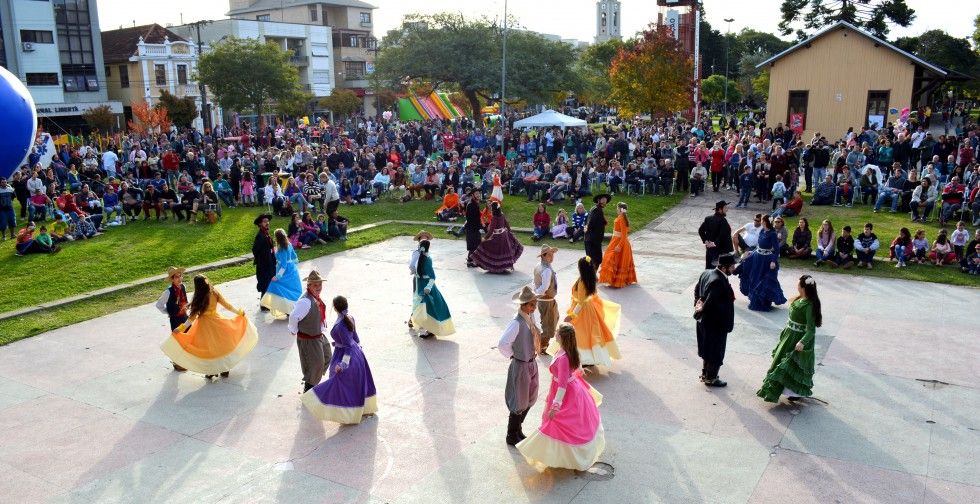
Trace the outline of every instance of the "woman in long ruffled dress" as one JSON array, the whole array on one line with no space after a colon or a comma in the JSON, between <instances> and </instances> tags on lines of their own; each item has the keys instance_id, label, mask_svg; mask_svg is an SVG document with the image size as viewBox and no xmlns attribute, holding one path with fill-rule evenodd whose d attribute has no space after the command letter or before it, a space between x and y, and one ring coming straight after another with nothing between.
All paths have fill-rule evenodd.
<instances>
[{"instance_id":1,"label":"woman in long ruffled dress","mask_svg":"<svg viewBox=\"0 0 980 504\"><path fill-rule=\"evenodd\" d=\"M502 203L503 199L502 184L501 185L500 171L495 169L493 179L493 185L490 200L494 200L498 202L498 203Z\"/></svg>"},{"instance_id":2,"label":"woman in long ruffled dress","mask_svg":"<svg viewBox=\"0 0 980 504\"><path fill-rule=\"evenodd\" d=\"M816 281L809 275L802 275L798 284L799 295L790 304L787 324L781 333L779 341L772 354L773 360L764 380L762 387L756 392L758 396L769 402L778 402L780 395L787 395L790 402L796 402L802 397L812 396L813 378L815 367L815 328L822 325L821 303L818 295Z\"/></svg>"},{"instance_id":3,"label":"woman in long ruffled dress","mask_svg":"<svg viewBox=\"0 0 980 504\"><path fill-rule=\"evenodd\" d=\"M293 247L289 242L285 231L280 228L275 231L274 236L276 247L275 255L276 259L276 272L260 302L261 306L268 309L273 317L279 319L284 319L291 313L296 302L303 293L303 289L298 270L298 258Z\"/></svg>"},{"instance_id":4,"label":"woman in long ruffled dress","mask_svg":"<svg viewBox=\"0 0 980 504\"><path fill-rule=\"evenodd\" d=\"M311 413L321 420L337 422L343 424L358 424L364 415L373 415L377 410L376 389L368 363L361 347L354 319L348 314L348 300L340 295L333 299L332 305L338 317L330 332L335 350L329 364L329 373L328 380L317 385L303 394L302 402Z\"/></svg>"},{"instance_id":5,"label":"woman in long ruffled dress","mask_svg":"<svg viewBox=\"0 0 980 504\"><path fill-rule=\"evenodd\" d=\"M589 257L585 256L578 261L579 278L572 286L572 302L564 321L574 325L578 351L581 362L584 366L602 365L608 367L612 365L611 359L620 359L620 353L615 338L619 330L621 308L619 304L600 298L597 291L597 277ZM556 356L561 348L556 338L550 343L547 353Z\"/></svg>"},{"instance_id":6,"label":"woman in long ruffled dress","mask_svg":"<svg viewBox=\"0 0 980 504\"><path fill-rule=\"evenodd\" d=\"M763 228L760 234L757 248L742 261L735 270L740 279L739 285L741 293L749 298L749 309L757 311L770 311L773 304L779 305L786 304L786 299L778 282L779 260L778 237L767 215L762 218Z\"/></svg>"},{"instance_id":7,"label":"woman in long ruffled dress","mask_svg":"<svg viewBox=\"0 0 980 504\"><path fill-rule=\"evenodd\" d=\"M483 240L472 255L472 260L476 265L490 273L506 273L513 270L514 265L523 253L523 247L513 234L506 218L503 214L499 202L493 201L491 205L492 217L485 236Z\"/></svg>"},{"instance_id":8,"label":"woman in long ruffled dress","mask_svg":"<svg viewBox=\"0 0 980 504\"><path fill-rule=\"evenodd\" d=\"M418 335L424 339L434 335L441 336L446 336L456 333L448 306L434 282L436 278L429 253L430 240L422 240L419 244L419 254L415 269L415 292L413 298L413 309L411 319L411 326L419 330Z\"/></svg>"},{"instance_id":9,"label":"woman in long ruffled dress","mask_svg":"<svg viewBox=\"0 0 980 504\"><path fill-rule=\"evenodd\" d=\"M209 379L219 375L227 377L230 370L252 351L258 341L256 328L245 315L243 310L237 309L227 302L219 292L211 286L206 276L197 274L194 279L194 293L190 306L190 315L187 321L177 327L161 346L161 350L176 364L191 371L203 374ZM229 320L217 313L218 304L237 315Z\"/></svg>"},{"instance_id":10,"label":"woman in long ruffled dress","mask_svg":"<svg viewBox=\"0 0 980 504\"><path fill-rule=\"evenodd\" d=\"M636 274L631 244L628 239L629 225L626 203L621 202L617 204L618 215L614 222L614 231L609 244L604 254L599 276L599 282L615 288L620 288L637 282Z\"/></svg>"},{"instance_id":11,"label":"woman in long ruffled dress","mask_svg":"<svg viewBox=\"0 0 980 504\"><path fill-rule=\"evenodd\" d=\"M603 397L584 380L578 353L575 328L569 324L562 324L558 327L556 340L560 342L561 348L548 368L553 376L540 428L518 444L517 448L530 464L583 471L595 464L605 447L604 433L598 408Z\"/></svg>"}]
</instances>

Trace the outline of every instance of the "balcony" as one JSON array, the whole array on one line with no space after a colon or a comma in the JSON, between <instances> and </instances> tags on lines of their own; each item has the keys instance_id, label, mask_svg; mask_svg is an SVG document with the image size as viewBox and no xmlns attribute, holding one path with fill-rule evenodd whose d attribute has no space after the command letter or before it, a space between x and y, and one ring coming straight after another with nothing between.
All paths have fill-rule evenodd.
<instances>
[{"instance_id":1,"label":"balcony","mask_svg":"<svg viewBox=\"0 0 980 504\"><path fill-rule=\"evenodd\" d=\"M309 66L309 57L300 55L291 55L290 58L290 63L299 66Z\"/></svg>"}]
</instances>

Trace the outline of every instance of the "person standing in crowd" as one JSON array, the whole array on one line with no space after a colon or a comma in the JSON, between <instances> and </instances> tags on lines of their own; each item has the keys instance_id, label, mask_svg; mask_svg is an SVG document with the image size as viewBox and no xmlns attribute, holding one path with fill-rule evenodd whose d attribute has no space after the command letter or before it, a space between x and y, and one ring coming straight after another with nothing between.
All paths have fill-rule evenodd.
<instances>
[{"instance_id":1,"label":"person standing in crowd","mask_svg":"<svg viewBox=\"0 0 980 504\"><path fill-rule=\"evenodd\" d=\"M517 444L517 448L530 464L584 471L595 463L605 449L605 437L598 408L603 398L584 378L576 346L575 328L569 324L562 324L558 329L558 339L562 348L548 368L553 377L542 418L541 426L529 436Z\"/></svg>"},{"instance_id":2,"label":"person standing in crowd","mask_svg":"<svg viewBox=\"0 0 980 504\"><path fill-rule=\"evenodd\" d=\"M287 327L290 333L296 336L301 368L304 380L304 393L320 383L327 368L327 364L331 358L331 347L324 335L325 328L326 306L320 297L323 281L318 272L314 269L306 278L307 285L306 290L296 302L288 318Z\"/></svg>"},{"instance_id":3,"label":"person standing in crowd","mask_svg":"<svg viewBox=\"0 0 980 504\"><path fill-rule=\"evenodd\" d=\"M605 253L605 266L599 270L599 282L615 288L620 288L637 283L637 280L631 245L628 238L629 228L629 220L627 214L628 208L626 202L619 202L617 206L618 215L614 221L614 232Z\"/></svg>"},{"instance_id":4,"label":"person standing in crowd","mask_svg":"<svg viewBox=\"0 0 980 504\"><path fill-rule=\"evenodd\" d=\"M724 387L728 385L717 376L724 360L728 334L734 328L734 292L728 279L735 267L735 257L729 253L719 255L717 268L702 272L694 291L694 317L697 321L696 326L698 356L702 358L703 364L700 380L708 387Z\"/></svg>"},{"instance_id":5,"label":"person standing in crowd","mask_svg":"<svg viewBox=\"0 0 980 504\"><path fill-rule=\"evenodd\" d=\"M698 233L705 247L705 269L712 270L717 264L718 257L733 251L731 227L726 218L728 202L721 200L716 203L714 214L706 218L699 228Z\"/></svg>"},{"instance_id":6,"label":"person standing in crowd","mask_svg":"<svg viewBox=\"0 0 980 504\"><path fill-rule=\"evenodd\" d=\"M518 313L502 333L497 346L499 352L505 357L510 359L505 390L505 402L509 411L506 444L514 446L526 438L522 431L522 424L530 409L536 401L538 393L538 369L536 358L540 351L541 334L532 317L537 305L537 297L529 286L524 286L522 290L513 296L514 302L519 305Z\"/></svg>"},{"instance_id":7,"label":"person standing in crowd","mask_svg":"<svg viewBox=\"0 0 980 504\"><path fill-rule=\"evenodd\" d=\"M253 350L258 341L257 330L241 309L236 309L211 285L206 276L197 274L194 279L194 295L190 304L190 313L188 319L174 330L161 346L161 350L177 365L191 371L203 374L207 380L216 376L227 377L231 369ZM216 312L219 304L228 311L236 314L235 318L227 319Z\"/></svg>"},{"instance_id":8,"label":"person standing in crowd","mask_svg":"<svg viewBox=\"0 0 980 504\"><path fill-rule=\"evenodd\" d=\"M14 188L10 185L5 177L0 177L0 241L4 241L8 239L7 234L9 228L9 238L14 239L16 230L16 215L14 211L13 202L16 196Z\"/></svg>"},{"instance_id":9,"label":"person standing in crowd","mask_svg":"<svg viewBox=\"0 0 980 504\"><path fill-rule=\"evenodd\" d=\"M272 216L269 214L260 214L253 222L258 228L252 247L253 262L256 271L257 285L260 300L264 297L271 281L276 273L276 259L273 240L269 233L269 227ZM261 311L268 311L268 307L262 306Z\"/></svg>"},{"instance_id":10,"label":"person standing in crowd","mask_svg":"<svg viewBox=\"0 0 980 504\"><path fill-rule=\"evenodd\" d=\"M186 322L188 318L188 300L185 286L183 284L182 280L185 269L172 266L168 268L167 274L170 285L163 292L155 304L156 308L163 313L168 315L171 331L176 330L178 326ZM181 372L186 371L186 369L173 362L172 363L174 370Z\"/></svg>"},{"instance_id":11,"label":"person standing in crowd","mask_svg":"<svg viewBox=\"0 0 980 504\"><path fill-rule=\"evenodd\" d=\"M284 319L293 311L294 305L303 293L298 267L298 258L293 247L289 242L285 231L280 228L274 232L275 248L276 271L267 288L266 292L262 297L260 301L261 306L269 310L274 318Z\"/></svg>"},{"instance_id":12,"label":"person standing in crowd","mask_svg":"<svg viewBox=\"0 0 980 504\"><path fill-rule=\"evenodd\" d=\"M768 402L778 402L780 396L785 394L791 403L812 395L813 377L815 370L815 329L822 325L821 303L819 298L815 279L809 275L802 275L798 283L798 296L791 302L786 326L781 332L779 342L773 352L773 361L757 394L761 398Z\"/></svg>"},{"instance_id":13,"label":"person standing in crowd","mask_svg":"<svg viewBox=\"0 0 980 504\"><path fill-rule=\"evenodd\" d=\"M558 310L556 298L557 290L557 282L556 275L551 265L558 248L543 244L539 254L540 262L533 271L533 291L537 298L537 307L541 324L541 336L540 349L546 349L554 336L558 321Z\"/></svg>"},{"instance_id":14,"label":"person standing in crowd","mask_svg":"<svg viewBox=\"0 0 980 504\"><path fill-rule=\"evenodd\" d=\"M366 358L361 347L354 319L348 312L349 305L346 297L338 296L332 300L333 309L338 317L329 333L337 350L329 362L329 379L309 389L301 396L304 406L315 416L322 421L331 421L343 424L358 424L366 416L374 415L378 409L375 383ZM324 314L323 301L318 301Z\"/></svg>"},{"instance_id":15,"label":"person standing in crowd","mask_svg":"<svg viewBox=\"0 0 980 504\"><path fill-rule=\"evenodd\" d=\"M503 214L498 202L492 200L491 205L492 217L485 236L480 244L473 252L471 256L474 264L490 273L508 273L513 270L514 265L523 253L523 247L513 234L506 218Z\"/></svg>"},{"instance_id":16,"label":"person standing in crowd","mask_svg":"<svg viewBox=\"0 0 980 504\"><path fill-rule=\"evenodd\" d=\"M411 319L412 327L419 329L419 337L428 338L434 335L439 336L446 336L456 333L448 306L445 301L435 283L435 275L431 258L429 254L430 240L420 240L418 248L419 254L415 268L415 292L413 296L413 311Z\"/></svg>"},{"instance_id":17,"label":"person standing in crowd","mask_svg":"<svg viewBox=\"0 0 980 504\"><path fill-rule=\"evenodd\" d=\"M589 213L584 230L584 247L586 256L590 258L592 267L598 272L603 259L602 243L604 238L605 230L607 223L603 210L604 206L608 203L611 198L609 194L604 193L594 196L593 200L595 205Z\"/></svg>"},{"instance_id":18,"label":"person standing in crowd","mask_svg":"<svg viewBox=\"0 0 980 504\"><path fill-rule=\"evenodd\" d=\"M759 235L758 247L739 263L734 272L740 276L740 291L750 299L749 309L757 311L768 311L772 309L772 304L783 305L786 301L778 281L779 261L778 238L768 216L762 216L762 230Z\"/></svg>"}]
</instances>

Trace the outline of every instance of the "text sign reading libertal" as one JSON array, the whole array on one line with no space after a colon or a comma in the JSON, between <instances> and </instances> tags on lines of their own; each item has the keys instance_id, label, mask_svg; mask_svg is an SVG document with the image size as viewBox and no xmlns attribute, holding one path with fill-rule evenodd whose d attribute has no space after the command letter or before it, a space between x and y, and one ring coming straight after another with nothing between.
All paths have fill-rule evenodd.
<instances>
[{"instance_id":1,"label":"text sign reading libertal","mask_svg":"<svg viewBox=\"0 0 980 504\"><path fill-rule=\"evenodd\" d=\"M36 110L39 115L60 116L79 115L100 106L108 105L113 113L120 114L124 111L120 102L111 102L97 102L64 104L41 104L36 106Z\"/></svg>"}]
</instances>

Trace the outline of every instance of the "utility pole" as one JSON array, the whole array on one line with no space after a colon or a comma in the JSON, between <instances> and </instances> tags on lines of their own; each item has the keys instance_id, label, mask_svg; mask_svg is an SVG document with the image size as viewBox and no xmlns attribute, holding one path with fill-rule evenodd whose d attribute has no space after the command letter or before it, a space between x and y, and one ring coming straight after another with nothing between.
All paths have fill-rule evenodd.
<instances>
[{"instance_id":1,"label":"utility pole","mask_svg":"<svg viewBox=\"0 0 980 504\"><path fill-rule=\"evenodd\" d=\"M729 78L729 65L730 43L730 26L734 19L735 18L727 18L723 20L729 25L726 32L726 65L725 78L724 101L724 114L727 114Z\"/></svg>"},{"instance_id":2,"label":"utility pole","mask_svg":"<svg viewBox=\"0 0 980 504\"><path fill-rule=\"evenodd\" d=\"M700 10L698 2L694 1L691 8L694 14L694 62L694 115L693 124L696 125L700 122L700 102L701 96L700 87L700 67L701 63L700 58Z\"/></svg>"},{"instance_id":3,"label":"utility pole","mask_svg":"<svg viewBox=\"0 0 980 504\"><path fill-rule=\"evenodd\" d=\"M500 104L499 109L501 134L503 134L504 125L506 124L505 114L506 72L507 42L507 35L508 31L507 22L507 11L508 4L507 0L504 0L503 34L502 51L501 91L500 98Z\"/></svg>"},{"instance_id":4,"label":"utility pole","mask_svg":"<svg viewBox=\"0 0 980 504\"><path fill-rule=\"evenodd\" d=\"M198 79L199 90L201 97L201 109L200 113L202 120L204 131L208 131L212 128L210 112L210 107L207 101L207 95L206 88L203 82ZM201 34L201 27L213 23L209 20L200 20L188 25L196 28L198 66L200 63L200 59L202 55L203 45Z\"/></svg>"}]
</instances>

